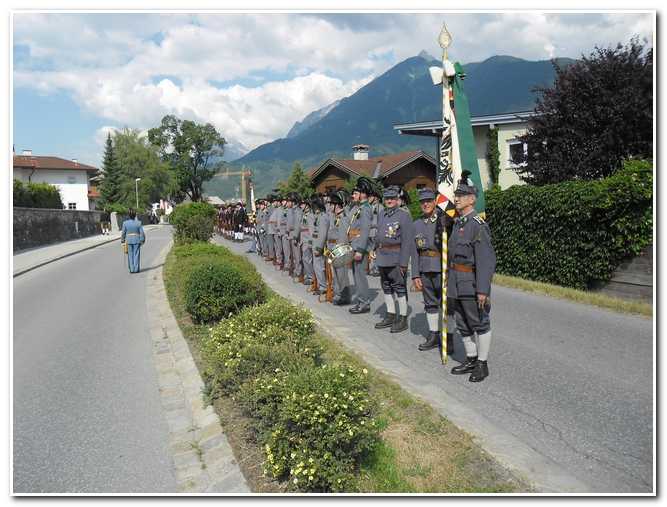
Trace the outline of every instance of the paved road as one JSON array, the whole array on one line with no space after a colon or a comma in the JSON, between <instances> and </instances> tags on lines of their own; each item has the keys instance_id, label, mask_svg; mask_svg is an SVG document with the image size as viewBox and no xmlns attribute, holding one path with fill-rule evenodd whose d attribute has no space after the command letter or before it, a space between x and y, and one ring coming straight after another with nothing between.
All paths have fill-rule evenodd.
<instances>
[{"instance_id":1,"label":"paved road","mask_svg":"<svg viewBox=\"0 0 667 507\"><path fill-rule=\"evenodd\" d=\"M489 363L490 376L482 383L470 383L466 376L450 375L449 370L466 356L458 334L455 338L455 353L443 367L437 350L421 352L416 349L428 331L420 294L409 293L410 331L394 334L372 327L383 317L384 300L379 290L379 279L371 277L372 313L356 316L350 315L347 308L317 302L315 297L254 254L247 254L270 283L288 297L313 309L317 318L333 335L417 395L424 397L459 426L469 430L487 450L516 470L532 478L543 490L601 493L654 493L654 327L651 321L495 286L492 292L492 341ZM239 253L247 251L250 243L233 243L216 236L213 240Z\"/></svg>"},{"instance_id":2,"label":"paved road","mask_svg":"<svg viewBox=\"0 0 667 507\"><path fill-rule=\"evenodd\" d=\"M213 407L203 408L201 392L202 382L170 310L162 282L162 262L171 244L172 227L146 227L147 241L141 252L141 274L130 274L124 263L118 235L96 236L13 254L13 317L13 494L45 493L249 493ZM203 451L204 468L197 452Z\"/></svg>"},{"instance_id":3,"label":"paved road","mask_svg":"<svg viewBox=\"0 0 667 507\"><path fill-rule=\"evenodd\" d=\"M542 492L651 494L654 490L654 322L497 287L493 291L493 340L489 364L491 376L478 385L469 383L466 376L449 375L449 369L465 357L458 335L455 353L443 367L437 351L418 352L427 328L419 294L410 294L410 331L393 335L373 329L383 312L378 278L371 278L372 313L353 317L346 310L321 302L255 255L249 255L270 286L312 309L324 332L368 361L417 396L421 396L460 427L470 432L478 443L506 465L525 476ZM101 247L99 237L14 254L13 420L14 424L14 492L47 491L161 492L167 491L205 491L201 476L176 484L180 474L199 467L174 464L184 454L170 454L164 445L170 430L172 399L165 399L164 392L193 381L193 366L157 279L161 273L158 237L167 240L169 227L160 232L150 232L142 257L143 274L130 276L122 265L118 243ZM152 336L154 362L170 354L181 376L165 372L161 363L150 363L150 344L132 338L135 323ZM244 486L234 469L228 458L223 467L227 483L219 482L217 491L236 491ZM235 244L216 236L214 241L243 254L250 243ZM94 285L99 278L105 286L119 285L118 291L105 291ZM124 323L115 317L129 311L132 315ZM108 427L108 421L118 422L123 431ZM163 392L162 400L155 399L155 385ZM201 401L196 385L192 398ZM90 246L97 248L65 257ZM174 353L178 342L186 351ZM227 447L220 444L209 456Z\"/></svg>"}]
</instances>

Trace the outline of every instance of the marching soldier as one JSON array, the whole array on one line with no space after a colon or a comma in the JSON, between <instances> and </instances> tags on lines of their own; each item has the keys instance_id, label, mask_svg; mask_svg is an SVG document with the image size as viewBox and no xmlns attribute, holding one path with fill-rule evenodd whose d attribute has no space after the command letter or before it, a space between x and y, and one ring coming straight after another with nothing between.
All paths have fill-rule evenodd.
<instances>
[{"instance_id":1,"label":"marching soldier","mask_svg":"<svg viewBox=\"0 0 667 507\"><path fill-rule=\"evenodd\" d=\"M378 329L391 328L389 332L394 333L403 331L408 328L407 317L407 305L406 274L413 243L412 219L410 213L399 207L398 202L399 191L397 187L391 186L384 191L384 208L378 215L378 232L376 240L375 259L380 275L381 287L385 297L386 317L374 327Z\"/></svg>"},{"instance_id":2,"label":"marching soldier","mask_svg":"<svg viewBox=\"0 0 667 507\"><path fill-rule=\"evenodd\" d=\"M356 205L352 207L348 239L350 245L354 252L354 258L352 264L354 282L357 299L357 305L349 310L352 314L370 313L370 295L368 281L366 273L366 261L368 254L368 246L373 213L367 198L372 193L372 187L367 180L359 178L352 197L358 201Z\"/></svg>"},{"instance_id":3,"label":"marching soldier","mask_svg":"<svg viewBox=\"0 0 667 507\"><path fill-rule=\"evenodd\" d=\"M474 207L479 191L469 177L470 171L462 171L462 176L454 193L454 201L459 218L455 220L448 246L449 258L449 266L447 272L447 293L453 299L456 326L462 336L466 354L466 362L452 369L451 374L461 374L470 373L469 382L482 382L489 374L487 362L491 339L490 308L490 293L496 258L491 242L490 229L484 220L477 215Z\"/></svg>"},{"instance_id":4,"label":"marching soldier","mask_svg":"<svg viewBox=\"0 0 667 507\"><path fill-rule=\"evenodd\" d=\"M349 218L345 211L345 194L342 192L338 192L331 195L329 199L330 207L334 217L330 223L327 235L327 244L330 251L340 244L344 243L347 238L347 233L349 225ZM332 303L337 306L349 305L351 301L349 277L347 264L338 268L331 266L332 274L332 292L333 296Z\"/></svg>"},{"instance_id":5,"label":"marching soldier","mask_svg":"<svg viewBox=\"0 0 667 507\"><path fill-rule=\"evenodd\" d=\"M440 327L439 327L442 291L442 243L444 227L450 234L453 221L449 216L436 206L436 197L435 190L430 188L419 189L419 204L424 215L413 222L412 266L411 270L413 282L417 290L422 293L429 330L426 342L419 345L419 350L424 351L438 347L440 343ZM452 355L454 351L453 344L453 335L450 331L447 335L447 354ZM447 307L449 313L453 303Z\"/></svg>"}]
</instances>

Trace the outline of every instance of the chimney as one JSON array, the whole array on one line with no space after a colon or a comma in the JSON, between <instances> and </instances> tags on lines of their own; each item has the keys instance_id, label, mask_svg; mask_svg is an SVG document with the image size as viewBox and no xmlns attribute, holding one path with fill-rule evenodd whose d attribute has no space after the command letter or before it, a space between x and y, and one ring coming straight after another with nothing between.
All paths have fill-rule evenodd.
<instances>
[{"instance_id":1,"label":"chimney","mask_svg":"<svg viewBox=\"0 0 667 507\"><path fill-rule=\"evenodd\" d=\"M352 147L354 160L368 160L369 149L370 147L366 145L359 144Z\"/></svg>"},{"instance_id":2,"label":"chimney","mask_svg":"<svg viewBox=\"0 0 667 507\"><path fill-rule=\"evenodd\" d=\"M78 162L78 160L76 159L72 159L72 161L76 166Z\"/></svg>"},{"instance_id":3,"label":"chimney","mask_svg":"<svg viewBox=\"0 0 667 507\"><path fill-rule=\"evenodd\" d=\"M22 153L23 156L32 156L32 154L31 150L28 150L24 149Z\"/></svg>"}]
</instances>

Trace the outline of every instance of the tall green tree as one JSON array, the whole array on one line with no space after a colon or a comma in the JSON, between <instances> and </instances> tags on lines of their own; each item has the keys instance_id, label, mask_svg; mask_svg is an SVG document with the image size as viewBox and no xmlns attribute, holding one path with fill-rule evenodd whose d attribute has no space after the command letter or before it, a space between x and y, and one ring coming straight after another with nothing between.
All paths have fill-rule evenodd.
<instances>
[{"instance_id":1,"label":"tall green tree","mask_svg":"<svg viewBox=\"0 0 667 507\"><path fill-rule=\"evenodd\" d=\"M535 186L574 180L592 181L608 177L621 168L623 159L639 158L653 159L653 47L648 47L648 41L634 38L623 48L620 43L614 48L598 48L589 56L562 67L552 60L557 74L553 88L536 87L543 97L537 100L530 128L519 140L527 145L527 151L519 150L513 161L522 180Z\"/></svg>"},{"instance_id":2,"label":"tall green tree","mask_svg":"<svg viewBox=\"0 0 667 507\"><path fill-rule=\"evenodd\" d=\"M115 130L114 135L114 148L122 175L121 194L121 202L127 206L132 208L136 207L137 193L139 202L138 211L147 209L151 204L168 197L179 190L177 180L168 163L164 161L158 152L158 148L150 143L147 137L143 134L141 129L131 129L126 126L121 130ZM142 179L137 183L136 178Z\"/></svg>"},{"instance_id":3,"label":"tall green tree","mask_svg":"<svg viewBox=\"0 0 667 507\"><path fill-rule=\"evenodd\" d=\"M111 134L112 133L108 133L102 165L102 175L99 187L101 205L105 207L112 205L119 204L122 198L121 191L123 180L123 175L116 156Z\"/></svg>"},{"instance_id":4,"label":"tall green tree","mask_svg":"<svg viewBox=\"0 0 667 507\"><path fill-rule=\"evenodd\" d=\"M156 146L163 161L167 162L176 176L178 183L178 189L174 195L176 203L183 202L188 195L193 202L203 201L203 184L209 181L218 173L224 162L220 160L224 155L225 140L211 124L199 125L191 121L179 119L172 115L163 117L161 126L153 128L148 131L149 142Z\"/></svg>"},{"instance_id":5,"label":"tall green tree","mask_svg":"<svg viewBox=\"0 0 667 507\"><path fill-rule=\"evenodd\" d=\"M279 183L279 189L282 196L289 192L295 192L302 197L307 197L313 194L314 190L309 179L306 176L303 171L299 162L298 161L293 165L293 170L287 183Z\"/></svg>"}]
</instances>

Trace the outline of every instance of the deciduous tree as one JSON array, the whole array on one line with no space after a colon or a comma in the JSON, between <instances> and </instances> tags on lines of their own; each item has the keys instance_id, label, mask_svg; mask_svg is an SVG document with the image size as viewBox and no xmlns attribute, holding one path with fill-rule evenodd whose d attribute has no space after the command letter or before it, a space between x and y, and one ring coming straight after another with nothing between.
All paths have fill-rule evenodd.
<instances>
[{"instance_id":1,"label":"deciduous tree","mask_svg":"<svg viewBox=\"0 0 667 507\"><path fill-rule=\"evenodd\" d=\"M178 189L174 196L177 203L182 202L187 195L194 202L203 200L203 184L211 179L219 171L223 164L222 158L226 141L211 124L200 125L188 120L181 120L172 115L163 117L161 126L153 128L148 131L148 137L151 143L157 147L163 160L167 162L176 176L178 183Z\"/></svg>"},{"instance_id":2,"label":"deciduous tree","mask_svg":"<svg viewBox=\"0 0 667 507\"><path fill-rule=\"evenodd\" d=\"M526 134L518 138L528 149L519 151L513 161L522 180L535 186L574 180L591 181L607 177L622 168L623 159L640 158L653 159L653 50L646 39L634 38L623 48L620 43L614 48L598 48L589 56L563 67L559 66L556 60L551 60L557 73L553 88L536 87L544 96L537 100L531 125Z\"/></svg>"}]
</instances>

